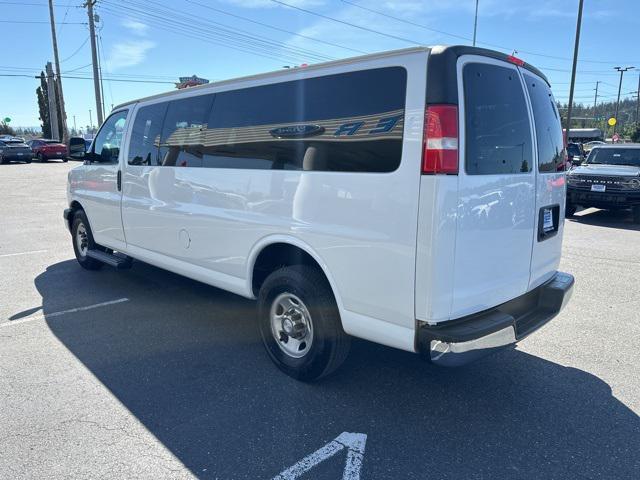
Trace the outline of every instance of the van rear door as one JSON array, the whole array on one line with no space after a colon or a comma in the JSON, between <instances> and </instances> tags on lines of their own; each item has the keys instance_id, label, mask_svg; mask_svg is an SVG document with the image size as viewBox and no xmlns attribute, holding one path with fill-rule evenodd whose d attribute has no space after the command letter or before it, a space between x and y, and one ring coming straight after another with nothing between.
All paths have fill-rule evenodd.
<instances>
[{"instance_id":1,"label":"van rear door","mask_svg":"<svg viewBox=\"0 0 640 480\"><path fill-rule=\"evenodd\" d=\"M564 212L566 195L565 176L565 156L560 116L549 86L546 81L523 68L522 72L529 97L535 125L537 158L538 167L536 193L536 224L534 232L529 289L535 288L551 277L558 268L561 256Z\"/></svg>"},{"instance_id":2,"label":"van rear door","mask_svg":"<svg viewBox=\"0 0 640 480\"><path fill-rule=\"evenodd\" d=\"M462 55L457 62L458 79L460 144L460 166L458 178L457 222L453 271L453 293L450 318L456 318L487 309L521 295L529 289L531 260L537 221L535 142L525 85L516 65L492 58L475 55Z\"/></svg>"}]
</instances>

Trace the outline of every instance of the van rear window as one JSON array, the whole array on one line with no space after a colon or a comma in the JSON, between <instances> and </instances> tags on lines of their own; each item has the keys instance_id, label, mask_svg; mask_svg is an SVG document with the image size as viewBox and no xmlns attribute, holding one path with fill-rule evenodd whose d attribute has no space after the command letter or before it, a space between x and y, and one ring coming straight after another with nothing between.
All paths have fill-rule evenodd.
<instances>
[{"instance_id":1,"label":"van rear window","mask_svg":"<svg viewBox=\"0 0 640 480\"><path fill-rule=\"evenodd\" d=\"M471 175L486 174L509 174L526 173L531 171L533 154L530 122L521 81L517 71L511 68L481 63L469 63L463 67L465 121L465 161L466 173Z\"/></svg>"},{"instance_id":2,"label":"van rear window","mask_svg":"<svg viewBox=\"0 0 640 480\"><path fill-rule=\"evenodd\" d=\"M539 172L554 172L564 170L564 150L562 130L559 113L549 86L543 81L525 72L524 76L528 92L531 100L535 123L537 143ZM578 145L572 144L572 155L581 155Z\"/></svg>"}]
</instances>

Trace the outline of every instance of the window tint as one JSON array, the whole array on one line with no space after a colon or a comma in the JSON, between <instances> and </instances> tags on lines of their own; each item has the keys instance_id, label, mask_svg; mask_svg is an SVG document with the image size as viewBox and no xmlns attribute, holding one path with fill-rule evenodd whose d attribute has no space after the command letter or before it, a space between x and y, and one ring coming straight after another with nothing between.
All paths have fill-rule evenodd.
<instances>
[{"instance_id":1,"label":"window tint","mask_svg":"<svg viewBox=\"0 0 640 480\"><path fill-rule=\"evenodd\" d=\"M104 122L93 143L93 152L100 157L100 161L105 162L117 163L125 126L127 111L119 111L111 116Z\"/></svg>"},{"instance_id":2,"label":"window tint","mask_svg":"<svg viewBox=\"0 0 640 480\"><path fill-rule=\"evenodd\" d=\"M160 141L160 136L165 115L167 110L168 102L143 107L138 110L132 129L131 138L129 149L129 164L134 165L156 165L158 158L158 148Z\"/></svg>"},{"instance_id":3,"label":"window tint","mask_svg":"<svg viewBox=\"0 0 640 480\"><path fill-rule=\"evenodd\" d=\"M564 145L559 113L549 86L544 81L526 73L524 75L527 88L531 100L534 116L537 141L539 172L553 172L564 169ZM573 150L571 154L577 156L581 155L579 146L571 143Z\"/></svg>"},{"instance_id":4,"label":"window tint","mask_svg":"<svg viewBox=\"0 0 640 480\"><path fill-rule=\"evenodd\" d=\"M218 93L216 97L206 133L203 166L213 168L291 169L301 170L390 172L400 165L402 142L406 81L406 72L403 68L392 67L341 74Z\"/></svg>"},{"instance_id":5,"label":"window tint","mask_svg":"<svg viewBox=\"0 0 640 480\"><path fill-rule=\"evenodd\" d=\"M204 143L204 138L207 131L207 120L210 114L213 101L213 94L174 100L169 103L161 134L159 153L159 164L163 166L196 167L202 166Z\"/></svg>"},{"instance_id":6,"label":"window tint","mask_svg":"<svg viewBox=\"0 0 640 480\"><path fill-rule=\"evenodd\" d=\"M510 174L531 172L533 153L529 119L521 82L518 74L514 69L481 63L471 63L464 66L463 73L465 104L465 128L466 170L467 174Z\"/></svg>"}]
</instances>

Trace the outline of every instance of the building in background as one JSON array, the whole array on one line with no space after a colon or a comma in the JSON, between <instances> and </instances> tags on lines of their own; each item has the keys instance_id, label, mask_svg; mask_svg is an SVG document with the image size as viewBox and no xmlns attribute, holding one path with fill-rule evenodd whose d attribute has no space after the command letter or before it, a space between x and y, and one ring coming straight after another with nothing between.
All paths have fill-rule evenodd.
<instances>
[{"instance_id":1,"label":"building in background","mask_svg":"<svg viewBox=\"0 0 640 480\"><path fill-rule=\"evenodd\" d=\"M208 79L200 78L195 75L188 77L179 77L179 82L175 84L177 89L182 89L199 85L208 84L209 80Z\"/></svg>"}]
</instances>

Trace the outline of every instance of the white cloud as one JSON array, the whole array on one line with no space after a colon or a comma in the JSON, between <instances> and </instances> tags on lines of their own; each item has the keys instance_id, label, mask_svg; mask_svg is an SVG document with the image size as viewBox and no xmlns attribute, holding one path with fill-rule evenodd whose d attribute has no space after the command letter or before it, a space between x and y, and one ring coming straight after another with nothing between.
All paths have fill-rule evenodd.
<instances>
[{"instance_id":1,"label":"white cloud","mask_svg":"<svg viewBox=\"0 0 640 480\"><path fill-rule=\"evenodd\" d=\"M122 22L122 25L136 35L142 36L146 36L149 26L139 21L130 19L127 19Z\"/></svg>"},{"instance_id":2,"label":"white cloud","mask_svg":"<svg viewBox=\"0 0 640 480\"><path fill-rule=\"evenodd\" d=\"M123 68L138 65L144 61L149 50L151 50L155 45L155 43L149 40L139 40L127 41L114 44L106 61L107 70L112 71Z\"/></svg>"}]
</instances>

